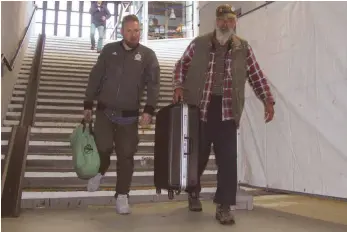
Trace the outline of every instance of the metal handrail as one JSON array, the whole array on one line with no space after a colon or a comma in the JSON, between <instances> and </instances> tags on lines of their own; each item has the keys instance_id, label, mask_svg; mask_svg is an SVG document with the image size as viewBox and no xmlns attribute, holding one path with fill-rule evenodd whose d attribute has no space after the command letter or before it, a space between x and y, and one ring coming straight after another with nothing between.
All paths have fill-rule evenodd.
<instances>
[{"instance_id":1,"label":"metal handrail","mask_svg":"<svg viewBox=\"0 0 347 232\"><path fill-rule=\"evenodd\" d=\"M27 26L25 29L22 39L21 39L14 55L10 62L2 52L1 57L1 62L5 64L9 71L12 71L14 68L15 63L22 47L26 38L28 34L29 29L32 24L34 17L35 14L38 7L35 5L29 21Z\"/></svg>"},{"instance_id":2,"label":"metal handrail","mask_svg":"<svg viewBox=\"0 0 347 232\"><path fill-rule=\"evenodd\" d=\"M251 13L260 9L276 1L265 1L267 2L255 8L240 15L238 18L240 18Z\"/></svg>"}]
</instances>

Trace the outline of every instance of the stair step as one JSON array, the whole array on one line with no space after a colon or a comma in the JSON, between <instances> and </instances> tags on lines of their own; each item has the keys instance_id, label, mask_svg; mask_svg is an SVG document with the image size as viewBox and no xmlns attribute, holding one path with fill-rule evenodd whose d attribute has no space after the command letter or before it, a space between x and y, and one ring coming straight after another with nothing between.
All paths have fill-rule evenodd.
<instances>
[{"instance_id":1,"label":"stair step","mask_svg":"<svg viewBox=\"0 0 347 232\"><path fill-rule=\"evenodd\" d=\"M69 122L80 123L82 119L82 108L77 114L73 114L55 113L36 113L35 116L35 123L38 122L45 122L54 120L56 122ZM21 112L7 112L6 115L8 118L14 120L14 119L19 120L21 116ZM155 121L155 115L153 118L153 124ZM93 118L95 121L95 115L94 113ZM140 112L142 112L142 109L140 109Z\"/></svg>"},{"instance_id":2,"label":"stair step","mask_svg":"<svg viewBox=\"0 0 347 232\"><path fill-rule=\"evenodd\" d=\"M33 133L29 136L31 140L39 142L40 141L59 142L70 142L70 137L71 133L67 134L56 134L50 133L52 134L37 133ZM143 143L150 142L154 141L154 134L139 134L140 145ZM2 141L7 141L10 137L10 133L8 133L4 136L3 131L2 133ZM3 144L6 145L8 144Z\"/></svg>"},{"instance_id":3,"label":"stair step","mask_svg":"<svg viewBox=\"0 0 347 232\"><path fill-rule=\"evenodd\" d=\"M73 86L86 88L89 78L89 73L84 76L77 75L73 75L76 73L74 73L71 75L57 73L60 71L58 69L56 72L47 74L45 72L41 73L40 80L40 85L44 86L48 84L56 85L61 86ZM165 89L165 88L172 87L172 73L170 74L164 74L160 76L160 86ZM30 72L26 70L25 70L18 74L18 78L16 82L17 85L23 84L27 84L30 76ZM147 87L145 85L145 91Z\"/></svg>"},{"instance_id":4,"label":"stair step","mask_svg":"<svg viewBox=\"0 0 347 232\"><path fill-rule=\"evenodd\" d=\"M81 120L75 120L71 122L65 122L47 121L36 121L34 124L34 126L40 128L40 127L59 128L74 128L79 124ZM18 125L19 121L18 117L17 116L17 120L8 120L9 117L7 117L7 118L3 123L4 126L11 126ZM140 125L139 128L141 129L145 129L145 130L149 129L153 129L155 128L154 124L151 124L143 128ZM52 120L51 118L50 120Z\"/></svg>"},{"instance_id":5,"label":"stair step","mask_svg":"<svg viewBox=\"0 0 347 232\"><path fill-rule=\"evenodd\" d=\"M90 193L85 191L69 191L65 192L59 191L53 192L22 192L22 208L28 209L43 208L57 209L78 208L85 208L93 206L114 206L115 204L114 191L99 191ZM169 202L167 192L163 189L161 194L157 196L155 188L150 188L146 189L135 189L130 191L129 203L132 204L147 202ZM236 208L240 210L253 210L253 197L244 190L239 190L236 199ZM215 187L203 187L200 196L201 200L212 200L216 189ZM175 195L174 201L187 201L187 194L183 192L179 195Z\"/></svg>"},{"instance_id":6,"label":"stair step","mask_svg":"<svg viewBox=\"0 0 347 232\"><path fill-rule=\"evenodd\" d=\"M92 51L90 49L91 45L90 41L65 41L46 39L46 44L51 46L60 47L65 48L63 47L79 48ZM175 45L173 46L167 46L171 43L165 42L155 42L149 41L146 46L152 49L163 49L167 48L173 51L175 47L182 49L190 44L189 43L188 41L180 42L178 41L173 43L176 43L170 45ZM116 41L109 41L105 40L103 44L105 45L111 43L112 43ZM30 42L29 45L34 47L36 42L35 42Z\"/></svg>"},{"instance_id":7,"label":"stair step","mask_svg":"<svg viewBox=\"0 0 347 232\"><path fill-rule=\"evenodd\" d=\"M69 42L67 43L74 42L90 44L90 39L86 37L81 37L77 38L71 37L59 36L51 35L47 35L46 40L50 41ZM152 40L148 40L147 43L165 43L163 42L169 43L188 42L192 40L188 38L173 38L175 39L170 39ZM108 39L104 39L105 43L114 42L118 40ZM31 37L34 41L37 36L38 35Z\"/></svg>"},{"instance_id":8,"label":"stair step","mask_svg":"<svg viewBox=\"0 0 347 232\"><path fill-rule=\"evenodd\" d=\"M57 70L64 69L64 73L68 73L74 76L78 76L75 74L77 70L78 71L82 72L80 73L86 75L85 78L88 79L88 75L89 75L92 68L95 64L96 62L92 63L94 64L88 65L83 65L83 64L78 67L75 68L71 65L72 69L68 69L68 68L69 67L64 64L60 67L55 66L53 63L45 63L42 67L41 72L41 76L52 76L62 74L56 71L59 71ZM169 79L172 77L173 70L175 64L163 63L161 65L160 63L161 77L163 77ZM31 69L30 71L31 64L25 63L24 63L20 72L20 74L26 74L24 73L30 74Z\"/></svg>"},{"instance_id":9,"label":"stair step","mask_svg":"<svg viewBox=\"0 0 347 232\"><path fill-rule=\"evenodd\" d=\"M57 48L64 50L77 51L75 52L85 51L87 55L88 53L92 53L96 54L96 51L90 49L90 45L84 45L79 43L75 44L58 43L50 41L45 42L45 49L53 50L57 50ZM176 47L177 49L168 46L162 45L152 45L146 46L155 51L160 51L164 52L167 51L171 53L176 53L185 49L189 44L190 43L187 43L183 44L177 44ZM30 49L35 47L35 45L33 44L29 44ZM106 42L105 45L107 44Z\"/></svg>"},{"instance_id":10,"label":"stair step","mask_svg":"<svg viewBox=\"0 0 347 232\"><path fill-rule=\"evenodd\" d=\"M40 74L40 75L45 76L64 77L83 77L87 79L88 79L90 71L89 69L87 72L82 71L82 72L60 72L57 71L59 70L49 71L42 70ZM160 77L166 77L166 80L169 81L169 78L172 78L172 70L170 70L165 73L163 72L165 71L161 71ZM22 69L20 73L22 74L27 73L29 74L31 72L30 69L26 70Z\"/></svg>"},{"instance_id":11,"label":"stair step","mask_svg":"<svg viewBox=\"0 0 347 232\"><path fill-rule=\"evenodd\" d=\"M81 66L77 67L64 65L58 68L63 68L66 73L74 72L78 71L82 73L86 73L89 74L93 65L87 66ZM160 66L161 71L161 75L168 74L172 74L173 69L173 65L171 64L167 64L167 63L165 64L159 64ZM44 64L42 67L41 71L44 73L50 71L56 71L58 66L53 66ZM71 67L73 68L70 68Z\"/></svg>"},{"instance_id":12,"label":"stair step","mask_svg":"<svg viewBox=\"0 0 347 232\"><path fill-rule=\"evenodd\" d=\"M55 59L53 56L49 59L44 59L42 65L47 66L53 66L56 64L58 65L55 67L60 67L66 65L76 66L77 65L84 68L93 67L95 64L97 59L85 60L86 61L80 60L75 61L67 58L63 59ZM173 67L177 61L178 60L169 60L159 59L158 61L160 66L164 69L166 68ZM23 57L23 63L24 67L27 65L31 65L33 57L34 56Z\"/></svg>"},{"instance_id":13,"label":"stair step","mask_svg":"<svg viewBox=\"0 0 347 232\"><path fill-rule=\"evenodd\" d=\"M28 172L35 173L33 172L40 173L45 173L49 172L60 173L73 173L75 172L74 168L73 164L74 165L72 161L53 161L47 160L39 161L41 160L35 161L30 160L26 162L26 171ZM154 170L154 166L151 164L143 163L145 162L138 160L134 161L134 171L137 172L151 172ZM112 161L114 162L111 162L111 166L109 167L108 172L116 172L117 170L116 165L116 161ZM213 160L207 164L206 170L211 170L209 171L216 169L216 167ZM46 176L42 174L42 178L46 178ZM214 176L217 173L213 173Z\"/></svg>"},{"instance_id":14,"label":"stair step","mask_svg":"<svg viewBox=\"0 0 347 232\"><path fill-rule=\"evenodd\" d=\"M52 98L58 99L63 98L65 99L66 98L74 100L74 99L78 99L82 101L84 100L85 96L83 93L70 93L52 92L51 91L49 92L39 91L38 95L39 97ZM14 90L13 93L13 97L16 97L23 96L27 93L23 90ZM173 92L171 91L164 92L166 91L161 91L159 95L159 98L164 97L168 97L169 95L172 99ZM143 94L145 97L147 94L147 92L145 90Z\"/></svg>"},{"instance_id":15,"label":"stair step","mask_svg":"<svg viewBox=\"0 0 347 232\"><path fill-rule=\"evenodd\" d=\"M45 77L40 80L40 87L43 86L65 86L78 88L82 87L85 89L87 86L88 82L88 78L85 78L85 80L80 82L76 82L72 81L66 82L66 80L59 80L59 78L57 74L55 74L55 80L46 80ZM164 78L163 77L160 81L160 87L168 87L172 89L172 79ZM19 84L26 84L28 83L28 79L18 79L16 83ZM60 77L62 76L64 77L69 75L66 74L64 75L59 75ZM51 78L53 76L52 74Z\"/></svg>"},{"instance_id":16,"label":"stair step","mask_svg":"<svg viewBox=\"0 0 347 232\"><path fill-rule=\"evenodd\" d=\"M39 89L39 91L43 90L45 91L49 90L50 91L58 91L62 92L79 93L85 93L86 88L80 88L62 87L61 87L43 86L40 86ZM27 86L26 84L16 84L14 87L15 90L26 90ZM172 92L173 91L172 87L160 87L160 91Z\"/></svg>"},{"instance_id":17,"label":"stair step","mask_svg":"<svg viewBox=\"0 0 347 232\"><path fill-rule=\"evenodd\" d=\"M50 171L59 172L74 172L74 164L72 159L72 155L61 155L57 156L47 155L28 155L26 165L26 171L39 172L46 172ZM134 155L134 170L139 171L154 171L154 155L148 155L144 156L142 155ZM116 155L111 156L111 163L108 171L113 172L117 170L116 163L117 165L117 159ZM210 159L206 168L206 170L215 170L216 168L214 159Z\"/></svg>"},{"instance_id":18,"label":"stair step","mask_svg":"<svg viewBox=\"0 0 347 232\"><path fill-rule=\"evenodd\" d=\"M87 180L83 180L78 178L75 172L57 172L53 171L45 172L30 172L26 171L24 175L23 187L28 188L63 188L67 187L72 188L82 188L86 186L88 182ZM154 175L153 171L135 171L133 174L131 186L153 186L153 181ZM117 172L106 172L101 185L107 187L113 187L117 181ZM216 180L216 170L206 170L200 180L204 182L212 181Z\"/></svg>"},{"instance_id":19,"label":"stair step","mask_svg":"<svg viewBox=\"0 0 347 232\"><path fill-rule=\"evenodd\" d=\"M33 135L38 134L43 134L48 137L51 135L62 136L67 136L73 132L73 128L58 128L60 127L54 128L45 128L31 127L31 129L30 131ZM141 135L154 135L154 128L150 128L152 129L139 129L138 132ZM5 133L9 133L12 131L12 127L2 127L1 130L2 137Z\"/></svg>"},{"instance_id":20,"label":"stair step","mask_svg":"<svg viewBox=\"0 0 347 232\"><path fill-rule=\"evenodd\" d=\"M98 54L95 50L91 50L90 48L90 44L84 45L86 44L76 43L72 43L66 44L68 43L62 43L51 41L47 41L45 44L45 48L52 50L57 50L55 49L60 48L62 50L68 50L76 52L84 51L86 55L91 54ZM163 52L167 51L171 53L180 54L179 51L183 52L186 47L190 44L188 43L183 43L179 44L179 43L172 47L168 46L164 44L160 45L161 44L152 45L150 44L146 46L156 52ZM30 44L29 43L29 48L34 48L35 44L34 43ZM105 46L108 43L104 43Z\"/></svg>"},{"instance_id":21,"label":"stair step","mask_svg":"<svg viewBox=\"0 0 347 232\"><path fill-rule=\"evenodd\" d=\"M191 39L185 39L179 38L181 39L174 39L154 40L148 40L147 45L144 46L153 47L159 47L159 48L163 47L167 47L171 49L175 48L175 46L179 46L188 45L191 41ZM61 38L46 38L46 43L50 44L51 43L59 44L61 46L65 45L66 46L76 47L74 46L77 45L86 47L90 49L90 44L91 46L90 40L78 40L81 38L74 38L70 40L65 38L59 39ZM103 42L104 45L111 43L117 42L118 41L114 40L105 39ZM29 41L29 44L35 45L36 41L34 39L33 41ZM170 45L172 46L167 46Z\"/></svg>"},{"instance_id":22,"label":"stair step","mask_svg":"<svg viewBox=\"0 0 347 232\"><path fill-rule=\"evenodd\" d=\"M70 145L70 143L66 141L48 141L46 140L42 141L34 140L30 140L29 143L28 153L32 154L43 153L65 153L71 154L72 152ZM152 141L146 141L142 142L141 140L138 145L138 151L142 153L153 154L154 150L154 142ZM7 154L8 150L8 141L6 140L2 140L1 143L1 150L3 154Z\"/></svg>"},{"instance_id":23,"label":"stair step","mask_svg":"<svg viewBox=\"0 0 347 232\"><path fill-rule=\"evenodd\" d=\"M66 110L83 110L83 107L80 108L79 106L83 105L83 98L79 99L73 99L69 100L65 99L41 98L37 99L37 108L40 109L46 109L59 110L57 109ZM157 106L159 107L163 107L168 105L168 104L172 103L172 97L160 97L158 100ZM12 97L11 99L11 103L13 108L22 108L17 105L22 104L24 101L25 97ZM147 99L145 95L141 100L141 107L145 106ZM94 102L95 105L98 102Z\"/></svg>"},{"instance_id":24,"label":"stair step","mask_svg":"<svg viewBox=\"0 0 347 232\"><path fill-rule=\"evenodd\" d=\"M75 54L81 55L87 57L87 56L92 57L97 57L100 55L94 51L83 49L77 49L66 47L61 49L57 49L53 44L49 44L45 46L44 54L51 53L61 54L65 53L66 55ZM183 51L177 50L172 50L171 48L171 51L164 48L160 49L156 48L152 48L152 49L156 54L158 56L177 57L181 56L183 53Z\"/></svg>"},{"instance_id":25,"label":"stair step","mask_svg":"<svg viewBox=\"0 0 347 232\"><path fill-rule=\"evenodd\" d=\"M61 154L61 155L68 154L72 154L72 151L70 147L66 147L48 146L30 146L28 149L28 154L38 155L41 154L50 154L54 155ZM138 147L138 151L136 155L153 155L154 151L153 146L140 146L142 147ZM3 154L7 154L8 150L8 146L7 145L3 145L2 147L1 145L1 151Z\"/></svg>"},{"instance_id":26,"label":"stair step","mask_svg":"<svg viewBox=\"0 0 347 232\"><path fill-rule=\"evenodd\" d=\"M74 168L74 164L72 160L72 155L29 155L27 156L25 178L29 178L28 179L24 188L29 189L37 187L37 181L48 177L51 184L50 186L38 186L41 188L55 188L59 189L68 188L85 188L85 186L77 185L70 185L70 179L65 179L69 182L67 187L58 185L55 181L59 182L61 178L73 178L74 181L77 177ZM144 176L153 177L154 163L154 159L153 155L134 155L134 176ZM212 179L211 175L216 175L216 166L213 155L211 155L205 171L204 175L210 175L210 177L202 178L202 181L208 182ZM110 173L110 177L116 176L117 166L117 157L114 153L111 157L111 162L107 173ZM104 181L103 187L106 188L110 186L110 183ZM4 154L1 159L4 160L6 156ZM2 162L2 171L3 169L4 162ZM35 177L35 181L31 179ZM84 179L82 182L86 182ZM134 183L135 185L139 183Z\"/></svg>"},{"instance_id":27,"label":"stair step","mask_svg":"<svg viewBox=\"0 0 347 232\"><path fill-rule=\"evenodd\" d=\"M42 151L38 152L28 152L27 159L29 161L51 161L56 162L54 161L70 162L72 159L72 153L65 153L60 151L54 150L54 151L46 153ZM140 161L146 164L150 163L154 156L154 152L149 152L137 151L134 155L134 160ZM215 156L213 150L211 150L211 154L210 155L209 160L215 160ZM117 157L115 152L114 151L111 155L111 161L113 160L117 160ZM2 160L5 159L6 155L7 154L1 154Z\"/></svg>"},{"instance_id":28,"label":"stair step","mask_svg":"<svg viewBox=\"0 0 347 232\"><path fill-rule=\"evenodd\" d=\"M74 53L68 54L64 53L64 51L59 52L45 53L44 52L43 59L63 60L72 60L77 61L75 60L82 61L92 61L96 62L98 55L87 56L83 56L83 54L72 54ZM166 62L175 63L180 57L181 56L176 56L156 54L159 61L160 59L162 62ZM35 53L31 53L30 50L26 57L33 57Z\"/></svg>"},{"instance_id":29,"label":"stair step","mask_svg":"<svg viewBox=\"0 0 347 232\"><path fill-rule=\"evenodd\" d=\"M67 186L63 188L57 188L53 187L49 188L23 188L24 191L33 193L38 192L44 193L65 192L77 192L75 191L81 192L92 193L93 195L93 192L86 192L86 188L85 184L80 186L70 186L72 187ZM130 186L130 190L131 192L139 190L151 190L155 189L155 186L151 185L153 186ZM100 186L99 190L96 192L105 191L109 191L113 192L114 195L115 191L115 186L110 186L102 185L104 186ZM201 184L203 188L215 188L216 186L216 181L211 181L209 182L202 182Z\"/></svg>"},{"instance_id":30,"label":"stair step","mask_svg":"<svg viewBox=\"0 0 347 232\"><path fill-rule=\"evenodd\" d=\"M36 146L40 146L47 147L45 146L58 147L70 147L70 142L64 141L51 141L43 140L45 141L35 140L30 140L29 142L29 146L33 147ZM143 146L144 147L152 147L154 146L154 142L144 141L146 142L139 142L139 147ZM8 145L8 141L4 140L2 140L1 143L2 146Z\"/></svg>"},{"instance_id":31,"label":"stair step","mask_svg":"<svg viewBox=\"0 0 347 232\"><path fill-rule=\"evenodd\" d=\"M55 153L60 153L64 154L68 153L71 154L72 152L71 148L67 146L56 146L58 145L52 146L50 142L48 145L38 145L31 143L30 147L28 149L28 153L31 154L50 153L57 154ZM154 153L154 149L153 144L146 144L140 143L138 147L138 152L144 154L152 154ZM8 145L6 144L5 146L5 144L1 146L1 149L2 153L7 154L8 150Z\"/></svg>"},{"instance_id":32,"label":"stair step","mask_svg":"<svg viewBox=\"0 0 347 232\"><path fill-rule=\"evenodd\" d=\"M46 38L46 40L45 44L57 46L55 47L70 47L74 48L79 47L87 48L89 51L91 45L90 40L79 40L81 41L76 40L56 39L57 38L49 39L51 38ZM173 50L176 46L178 49L178 47L182 49L183 47L188 45L192 41L188 39L185 41L181 41L177 40L175 41L171 39L173 41L164 41L166 40L159 41L149 40L145 46L149 47L150 48L159 48L157 49L163 48L167 48ZM105 45L107 44L117 42L114 40L104 40L103 43ZM29 45L31 46L35 46L36 42L37 41L29 41Z\"/></svg>"},{"instance_id":33,"label":"stair step","mask_svg":"<svg viewBox=\"0 0 347 232\"><path fill-rule=\"evenodd\" d=\"M61 142L70 142L70 138L71 133L63 133L59 134L49 133L51 134L45 133L34 133L32 132L30 136L30 139L34 141L42 141ZM140 145L143 143L150 142L154 141L154 133L152 134L146 134L140 133L139 135Z\"/></svg>"}]
</instances>

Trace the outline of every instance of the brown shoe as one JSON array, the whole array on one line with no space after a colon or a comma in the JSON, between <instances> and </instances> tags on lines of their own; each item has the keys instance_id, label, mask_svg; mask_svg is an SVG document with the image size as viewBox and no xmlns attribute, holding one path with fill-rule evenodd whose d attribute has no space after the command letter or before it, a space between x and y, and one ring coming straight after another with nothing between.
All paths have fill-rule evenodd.
<instances>
[{"instance_id":1,"label":"brown shoe","mask_svg":"<svg viewBox=\"0 0 347 232\"><path fill-rule=\"evenodd\" d=\"M233 212L231 211L229 206L218 205L216 209L216 220L218 220L221 224L226 225L231 225L235 223L235 218Z\"/></svg>"},{"instance_id":2,"label":"brown shoe","mask_svg":"<svg viewBox=\"0 0 347 232\"><path fill-rule=\"evenodd\" d=\"M189 210L194 212L198 212L202 211L202 206L201 202L199 198L199 195L195 193L192 193L188 195L188 198Z\"/></svg>"}]
</instances>

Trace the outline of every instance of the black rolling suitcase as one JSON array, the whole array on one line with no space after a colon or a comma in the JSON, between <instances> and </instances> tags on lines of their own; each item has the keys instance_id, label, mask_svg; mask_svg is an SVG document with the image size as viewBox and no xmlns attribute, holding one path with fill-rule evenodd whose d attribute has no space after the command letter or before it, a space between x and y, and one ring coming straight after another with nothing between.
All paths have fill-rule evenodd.
<instances>
[{"instance_id":1,"label":"black rolling suitcase","mask_svg":"<svg viewBox=\"0 0 347 232\"><path fill-rule=\"evenodd\" d=\"M200 112L198 107L181 102L179 103L169 105L159 110L156 116L155 131L154 162L154 183L158 194L160 194L162 189L167 190L169 199L174 199L174 192L178 195L180 192L185 190L189 187L193 187L197 185L198 177L198 166L200 117L199 119Z\"/></svg>"}]
</instances>

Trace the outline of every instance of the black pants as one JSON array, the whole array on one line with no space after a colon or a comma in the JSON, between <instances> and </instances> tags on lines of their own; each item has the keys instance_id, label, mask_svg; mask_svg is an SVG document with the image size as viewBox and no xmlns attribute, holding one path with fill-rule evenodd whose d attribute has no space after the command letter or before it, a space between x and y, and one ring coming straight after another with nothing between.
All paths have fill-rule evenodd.
<instances>
[{"instance_id":1,"label":"black pants","mask_svg":"<svg viewBox=\"0 0 347 232\"><path fill-rule=\"evenodd\" d=\"M96 114L96 119L94 132L95 136L95 141L99 152L100 160L100 166L99 171L103 176L110 165L110 159L114 146L117 157L117 163L116 167L117 173L117 177L116 190L117 194L129 194L134 167L134 155L137 151L139 139L138 134L138 123L137 121L131 124L126 125L116 124L110 121L108 117L101 111L97 109Z\"/></svg>"},{"instance_id":2,"label":"black pants","mask_svg":"<svg viewBox=\"0 0 347 232\"><path fill-rule=\"evenodd\" d=\"M201 142L199 162L199 175L201 177L209 160L211 149L211 145L213 144L216 164L218 168L217 177L217 188L214 200L215 204L232 205L236 205L237 179L237 127L234 120L222 121L222 96L212 96L208 109L207 122L201 122ZM195 192L197 193L201 191L200 182L196 189L187 190L190 192Z\"/></svg>"}]
</instances>

